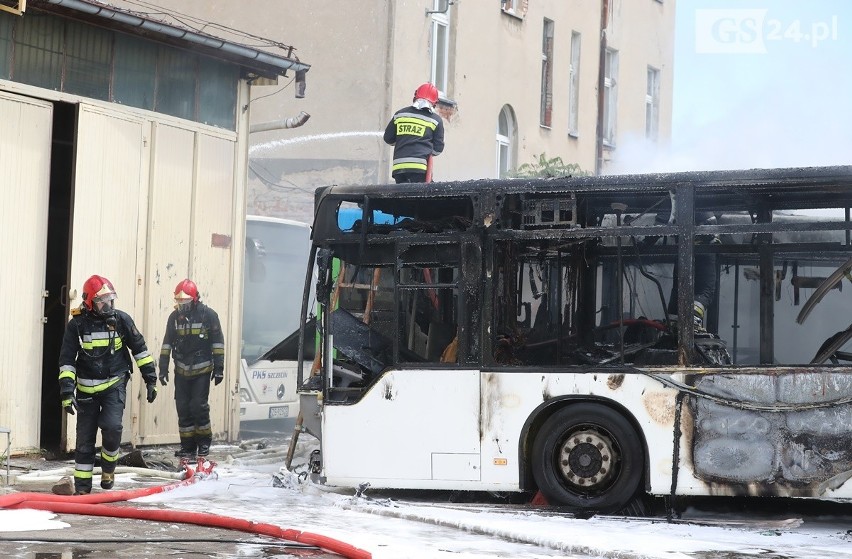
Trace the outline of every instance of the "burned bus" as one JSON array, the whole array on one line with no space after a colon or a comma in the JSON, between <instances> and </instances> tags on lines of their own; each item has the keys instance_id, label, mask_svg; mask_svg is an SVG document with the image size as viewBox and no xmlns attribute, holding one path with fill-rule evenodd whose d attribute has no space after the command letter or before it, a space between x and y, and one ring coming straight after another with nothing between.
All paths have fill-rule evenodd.
<instances>
[{"instance_id":1,"label":"burned bus","mask_svg":"<svg viewBox=\"0 0 852 559\"><path fill-rule=\"evenodd\" d=\"M303 430L321 440L308 465L315 479L334 486L542 493L551 504L604 513L621 511L642 495L743 495L852 500L852 355L843 350L852 333L852 274L852 166L414 184L328 187L317 190L312 247L318 309L303 303L303 322L316 313L319 347L312 365L299 373ZM342 221L355 210L361 219ZM394 219L373 219L379 211Z\"/></svg>"}]
</instances>

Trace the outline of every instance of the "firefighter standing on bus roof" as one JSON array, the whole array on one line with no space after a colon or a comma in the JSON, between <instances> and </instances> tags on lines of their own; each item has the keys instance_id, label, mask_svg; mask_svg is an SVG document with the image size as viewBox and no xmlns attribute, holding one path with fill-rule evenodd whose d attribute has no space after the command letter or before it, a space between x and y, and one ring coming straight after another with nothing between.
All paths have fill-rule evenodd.
<instances>
[{"instance_id":1,"label":"firefighter standing on bus roof","mask_svg":"<svg viewBox=\"0 0 852 559\"><path fill-rule=\"evenodd\" d=\"M181 447L174 455L182 457L208 456L212 438L209 401L210 381L219 386L224 377L224 337L217 312L201 302L196 284L188 278L178 283L174 291L175 309L169 316L160 356L160 381L165 386L169 381L169 359L174 356L175 386L175 397Z\"/></svg>"},{"instance_id":2,"label":"firefighter standing on bus roof","mask_svg":"<svg viewBox=\"0 0 852 559\"><path fill-rule=\"evenodd\" d=\"M115 291L111 282L105 277L93 275L83 285L83 304L71 312L72 316L65 329L59 361L60 371L59 380L62 405L67 414L73 415L77 412L74 484L75 494L87 494L91 492L97 430L101 429L102 442L101 455L101 488L112 489L114 482L114 473L122 435L122 418L126 400L126 387L134 360L142 375L147 389L147 402L153 402L156 397L156 366L143 337L128 314L114 308Z\"/></svg>"},{"instance_id":3,"label":"firefighter standing on bus roof","mask_svg":"<svg viewBox=\"0 0 852 559\"><path fill-rule=\"evenodd\" d=\"M434 111L438 100L438 90L432 83L425 83L418 87L414 94L413 104L396 112L388 124L384 133L384 140L388 145L394 145L392 175L396 183L419 182L426 182L429 157L438 155L444 150L444 128L441 116Z\"/></svg>"}]
</instances>

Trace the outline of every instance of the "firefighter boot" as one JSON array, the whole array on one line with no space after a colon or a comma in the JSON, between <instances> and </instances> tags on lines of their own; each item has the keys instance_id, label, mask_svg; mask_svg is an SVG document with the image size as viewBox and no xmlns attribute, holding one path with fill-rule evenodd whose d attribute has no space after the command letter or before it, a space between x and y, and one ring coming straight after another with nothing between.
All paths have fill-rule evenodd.
<instances>
[{"instance_id":1,"label":"firefighter boot","mask_svg":"<svg viewBox=\"0 0 852 559\"><path fill-rule=\"evenodd\" d=\"M194 439L182 439L180 444L180 448L174 453L175 456L181 458L194 458L196 455L196 445Z\"/></svg>"},{"instance_id":2,"label":"firefighter boot","mask_svg":"<svg viewBox=\"0 0 852 559\"><path fill-rule=\"evenodd\" d=\"M114 476L115 478L114 472L103 472L101 476L101 480L100 484L103 489L108 490L113 488L114 484Z\"/></svg>"},{"instance_id":3,"label":"firefighter boot","mask_svg":"<svg viewBox=\"0 0 852 559\"><path fill-rule=\"evenodd\" d=\"M209 454L209 449L212 441L210 437L199 438L197 456L200 457L207 457Z\"/></svg>"}]
</instances>

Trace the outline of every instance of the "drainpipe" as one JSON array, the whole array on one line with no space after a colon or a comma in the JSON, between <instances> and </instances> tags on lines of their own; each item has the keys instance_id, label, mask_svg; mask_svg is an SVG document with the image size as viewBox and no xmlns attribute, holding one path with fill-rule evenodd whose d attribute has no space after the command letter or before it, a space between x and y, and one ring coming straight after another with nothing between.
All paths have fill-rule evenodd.
<instances>
[{"instance_id":1,"label":"drainpipe","mask_svg":"<svg viewBox=\"0 0 852 559\"><path fill-rule=\"evenodd\" d=\"M274 130L295 128L304 125L310 117L310 115L303 111L302 111L296 116L282 120L256 124L250 126L249 132L251 133Z\"/></svg>"},{"instance_id":2,"label":"drainpipe","mask_svg":"<svg viewBox=\"0 0 852 559\"><path fill-rule=\"evenodd\" d=\"M385 84L394 84L395 77L394 68L396 50L395 45L395 19L397 11L395 2L385 2L386 10L385 14L386 20L385 50L384 54L385 64L383 80ZM386 149L382 140L378 161L379 165L376 171L377 182L393 182L390 174L391 162L391 150ZM393 98L394 86L383 87L384 118L388 118L394 114Z\"/></svg>"},{"instance_id":3,"label":"drainpipe","mask_svg":"<svg viewBox=\"0 0 852 559\"><path fill-rule=\"evenodd\" d=\"M609 5L609 0L601 0L600 41L599 64L597 107L596 146L595 175L600 175L602 170L603 160L603 147L604 125L603 118L604 108L605 68L607 45L607 28Z\"/></svg>"}]
</instances>

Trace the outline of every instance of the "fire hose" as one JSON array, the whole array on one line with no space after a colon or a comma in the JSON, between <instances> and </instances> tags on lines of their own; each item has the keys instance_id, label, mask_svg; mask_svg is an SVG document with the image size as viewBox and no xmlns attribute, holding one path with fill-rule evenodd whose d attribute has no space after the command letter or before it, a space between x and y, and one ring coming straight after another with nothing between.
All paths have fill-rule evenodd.
<instances>
[{"instance_id":1,"label":"fire hose","mask_svg":"<svg viewBox=\"0 0 852 559\"><path fill-rule=\"evenodd\" d=\"M211 474L216 462L199 460L196 470L187 465L184 480L164 485L128 490L73 496L20 492L0 496L0 509L35 509L57 513L113 517L190 524L236 530L315 546L351 559L371 559L371 553L339 540L318 534L238 518L206 513L172 510L150 509L122 506L110 506L106 504L133 499L173 490L197 482Z\"/></svg>"}]
</instances>

